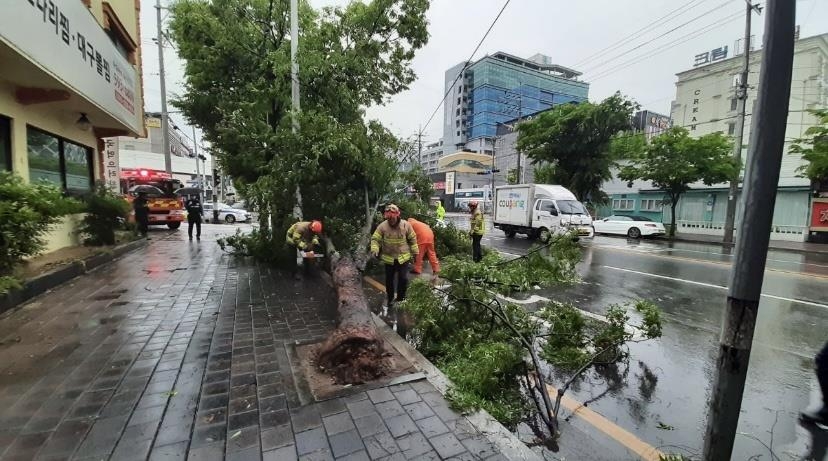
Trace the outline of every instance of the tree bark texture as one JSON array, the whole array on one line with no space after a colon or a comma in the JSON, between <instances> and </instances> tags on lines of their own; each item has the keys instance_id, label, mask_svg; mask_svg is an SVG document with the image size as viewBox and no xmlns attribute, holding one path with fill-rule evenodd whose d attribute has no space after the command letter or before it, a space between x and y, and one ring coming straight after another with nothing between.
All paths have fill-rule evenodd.
<instances>
[{"instance_id":1,"label":"tree bark texture","mask_svg":"<svg viewBox=\"0 0 828 461\"><path fill-rule=\"evenodd\" d=\"M357 263L352 257L332 258L332 278L338 301L338 326L318 349L317 356L317 365L333 376L337 384L357 384L376 379L384 375L387 365L383 343L376 330L371 312L366 301L361 273L357 267Z\"/></svg>"}]
</instances>

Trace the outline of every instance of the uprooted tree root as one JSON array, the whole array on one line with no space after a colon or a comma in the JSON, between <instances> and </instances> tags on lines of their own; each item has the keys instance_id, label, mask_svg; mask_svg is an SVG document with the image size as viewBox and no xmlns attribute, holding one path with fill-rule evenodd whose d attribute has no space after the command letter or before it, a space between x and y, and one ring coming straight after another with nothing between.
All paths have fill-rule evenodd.
<instances>
[{"instance_id":1,"label":"uprooted tree root","mask_svg":"<svg viewBox=\"0 0 828 461\"><path fill-rule=\"evenodd\" d=\"M333 262L332 280L337 293L339 321L337 329L320 345L317 354L317 366L331 375L338 384L358 384L377 379L383 376L388 369L388 362L383 346L383 342L377 331L365 297L361 274L353 260L346 257Z\"/></svg>"}]
</instances>

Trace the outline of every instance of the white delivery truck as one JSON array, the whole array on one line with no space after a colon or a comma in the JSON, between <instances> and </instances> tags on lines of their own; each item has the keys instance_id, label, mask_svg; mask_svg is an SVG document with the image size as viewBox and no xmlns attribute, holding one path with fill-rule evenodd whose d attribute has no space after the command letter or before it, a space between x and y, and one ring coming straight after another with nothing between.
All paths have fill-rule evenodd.
<instances>
[{"instance_id":1,"label":"white delivery truck","mask_svg":"<svg viewBox=\"0 0 828 461\"><path fill-rule=\"evenodd\" d=\"M583 204L578 201L572 192L561 185L529 184L498 186L495 191L495 212L493 222L494 227L503 230L507 237L513 237L517 234L524 234L531 238L537 238L546 244L554 234L576 229L579 236L590 236L594 235L591 217Z\"/></svg>"}]
</instances>

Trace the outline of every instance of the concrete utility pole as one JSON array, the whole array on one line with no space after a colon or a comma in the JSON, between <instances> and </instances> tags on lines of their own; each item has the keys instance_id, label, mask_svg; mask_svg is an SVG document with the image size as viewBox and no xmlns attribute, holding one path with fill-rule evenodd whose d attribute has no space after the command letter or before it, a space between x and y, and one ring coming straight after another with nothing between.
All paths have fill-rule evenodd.
<instances>
[{"instance_id":1,"label":"concrete utility pole","mask_svg":"<svg viewBox=\"0 0 828 461\"><path fill-rule=\"evenodd\" d=\"M196 133L195 128L196 127L192 126L194 155L196 167L196 180L199 188L202 192L199 193L199 201L202 202L203 200L203 190L205 189L205 185L201 182L200 178L199 161L198 147L196 139Z\"/></svg>"},{"instance_id":2,"label":"concrete utility pole","mask_svg":"<svg viewBox=\"0 0 828 461\"><path fill-rule=\"evenodd\" d=\"M161 0L156 0L157 20L157 35L156 39L158 48L159 72L161 99L161 119L162 141L162 149L164 154L165 164L165 169L168 174L172 174L169 132L169 116L167 106L166 93L163 40Z\"/></svg>"},{"instance_id":3,"label":"concrete utility pole","mask_svg":"<svg viewBox=\"0 0 828 461\"><path fill-rule=\"evenodd\" d=\"M758 6L753 5L750 0L745 0L746 6L746 15L744 45L743 55L744 59L739 83L736 89L737 107L737 120L735 126L734 138L733 157L739 169L736 179L731 180L729 189L723 243L733 243L735 220L738 198L738 190L741 174L742 161L741 156L745 120L750 62L751 36L751 20L753 11L760 12Z\"/></svg>"},{"instance_id":4,"label":"concrete utility pole","mask_svg":"<svg viewBox=\"0 0 828 461\"><path fill-rule=\"evenodd\" d=\"M495 133L495 137L493 138L492 153L492 162L490 184L490 190L491 212L492 217L494 217L495 211L495 190L494 192L495 184L496 156L497 142L497 133Z\"/></svg>"},{"instance_id":5,"label":"concrete utility pole","mask_svg":"<svg viewBox=\"0 0 828 461\"><path fill-rule=\"evenodd\" d=\"M213 223L219 223L218 215L219 217L219 211L217 206L218 202L219 175L219 174L214 161L213 166L213 188L212 192L213 212Z\"/></svg>"},{"instance_id":6,"label":"concrete utility pole","mask_svg":"<svg viewBox=\"0 0 828 461\"><path fill-rule=\"evenodd\" d=\"M290 22L291 44L291 92L292 114L292 130L295 135L299 129L298 114L300 110L300 95L299 68L297 58L299 37L298 34L298 0L290 0ZM300 188L297 185L295 193L296 202L294 208L294 217L298 220L302 220L302 197Z\"/></svg>"},{"instance_id":7,"label":"concrete utility pole","mask_svg":"<svg viewBox=\"0 0 828 461\"><path fill-rule=\"evenodd\" d=\"M790 93L794 45L795 2L788 0L768 0L766 9L763 60L759 80L756 112L753 116L744 187L744 210L735 247L735 258L731 274L711 401L709 407L703 459L707 461L721 461L730 460L740 415L740 411L760 298L773 214L785 137Z\"/></svg>"},{"instance_id":8,"label":"concrete utility pole","mask_svg":"<svg viewBox=\"0 0 828 461\"><path fill-rule=\"evenodd\" d=\"M422 168L422 127L420 124L418 131L418 163Z\"/></svg>"}]
</instances>

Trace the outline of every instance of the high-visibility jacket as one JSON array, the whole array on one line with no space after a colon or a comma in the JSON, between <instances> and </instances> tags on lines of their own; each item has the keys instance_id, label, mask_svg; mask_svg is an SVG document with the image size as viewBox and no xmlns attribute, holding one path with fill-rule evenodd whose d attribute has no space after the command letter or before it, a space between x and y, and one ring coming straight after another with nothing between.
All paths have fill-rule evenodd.
<instances>
[{"instance_id":1,"label":"high-visibility jacket","mask_svg":"<svg viewBox=\"0 0 828 461\"><path fill-rule=\"evenodd\" d=\"M412 227L415 233L418 245L426 244L430 244L434 243L434 234L432 229L425 223L420 221L413 218L409 218L408 222Z\"/></svg>"},{"instance_id":2,"label":"high-visibility jacket","mask_svg":"<svg viewBox=\"0 0 828 461\"><path fill-rule=\"evenodd\" d=\"M391 226L386 219L380 224L372 235L371 244L371 249L372 253L379 253L382 261L386 264L392 264L396 261L402 264L412 260L412 254L415 255L419 252L416 235L411 225L405 220L400 220L396 227Z\"/></svg>"},{"instance_id":3,"label":"high-visibility jacket","mask_svg":"<svg viewBox=\"0 0 828 461\"><path fill-rule=\"evenodd\" d=\"M485 231L484 216L482 211L478 208L472 213L471 226L471 235L484 235Z\"/></svg>"},{"instance_id":4,"label":"high-visibility jacket","mask_svg":"<svg viewBox=\"0 0 828 461\"><path fill-rule=\"evenodd\" d=\"M442 220L445 218L446 211L442 204L438 203L436 207L436 215L437 219Z\"/></svg>"},{"instance_id":5,"label":"high-visibility jacket","mask_svg":"<svg viewBox=\"0 0 828 461\"><path fill-rule=\"evenodd\" d=\"M311 229L311 222L305 221L301 221L292 225L288 230L286 236L286 240L288 244L296 246L299 249L304 251L311 246L319 246L320 244L318 237Z\"/></svg>"}]
</instances>

